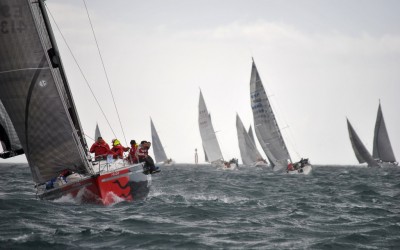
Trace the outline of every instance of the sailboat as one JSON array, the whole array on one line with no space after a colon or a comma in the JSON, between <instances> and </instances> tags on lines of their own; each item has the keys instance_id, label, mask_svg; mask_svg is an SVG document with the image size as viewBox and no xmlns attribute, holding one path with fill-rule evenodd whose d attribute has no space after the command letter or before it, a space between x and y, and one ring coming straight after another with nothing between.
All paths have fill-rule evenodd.
<instances>
[{"instance_id":1,"label":"sailboat","mask_svg":"<svg viewBox=\"0 0 400 250\"><path fill-rule=\"evenodd\" d=\"M237 167L237 163L234 158L228 162L224 161L220 147L212 124L211 117L210 113L208 111L201 91L200 90L199 105L199 118L198 116L199 128L201 137L204 151L205 151L205 155L207 159L212 165L226 169L234 169Z\"/></svg>"},{"instance_id":2,"label":"sailboat","mask_svg":"<svg viewBox=\"0 0 400 250\"><path fill-rule=\"evenodd\" d=\"M250 83L250 89L251 105L253 114L255 131L261 146L274 170L285 170L290 165L292 161L279 127L266 92L263 85L256 66L253 59ZM293 164L295 167L299 166L299 168L287 172L291 173L297 173L308 174L312 168L307 158Z\"/></svg>"},{"instance_id":3,"label":"sailboat","mask_svg":"<svg viewBox=\"0 0 400 250\"><path fill-rule=\"evenodd\" d=\"M10 158L19 155L24 154L24 152L21 144L17 135L14 127L1 101L0 102L0 141L3 151L4 152L0 152L0 158L7 159L5 158Z\"/></svg>"},{"instance_id":4,"label":"sailboat","mask_svg":"<svg viewBox=\"0 0 400 250\"><path fill-rule=\"evenodd\" d=\"M151 127L152 145L153 151L155 158L155 162L158 163L162 162L164 166L167 165L172 165L173 163L172 159L169 159L166 154L163 146L156 130L153 122L151 118L150 119L151 123Z\"/></svg>"},{"instance_id":5,"label":"sailboat","mask_svg":"<svg viewBox=\"0 0 400 250\"><path fill-rule=\"evenodd\" d=\"M368 167L380 167L380 165L373 159L371 155L366 148L355 131L348 119L347 118L347 123L349 134L350 139L352 146L353 149L357 159L360 164L364 163L368 163Z\"/></svg>"},{"instance_id":6,"label":"sailboat","mask_svg":"<svg viewBox=\"0 0 400 250\"><path fill-rule=\"evenodd\" d=\"M373 150L373 158L381 164L381 166L396 166L399 164L396 161L391 144L386 127L382 111L381 104L379 101L379 105L376 120L374 133Z\"/></svg>"},{"instance_id":7,"label":"sailboat","mask_svg":"<svg viewBox=\"0 0 400 250\"><path fill-rule=\"evenodd\" d=\"M97 140L100 136L101 138L101 134L98 124L96 123L95 133L94 138L94 140Z\"/></svg>"},{"instance_id":8,"label":"sailboat","mask_svg":"<svg viewBox=\"0 0 400 250\"><path fill-rule=\"evenodd\" d=\"M258 150L255 144L254 138L252 139L250 135L246 130L238 114L236 116L236 126L238 138L240 154L241 154L243 164L247 166L252 166L265 167L268 165L265 160L263 160L261 155Z\"/></svg>"},{"instance_id":9,"label":"sailboat","mask_svg":"<svg viewBox=\"0 0 400 250\"><path fill-rule=\"evenodd\" d=\"M38 197L47 200L52 200L67 195L75 198L79 198L81 202L90 202L108 205L118 200L134 200L146 197L149 192L151 180L151 175L143 174L143 164L129 165L121 159L95 162L91 160L84 134L51 27L43 0L1 0L1 7L0 22L2 26L0 37L0 99L15 129L16 134L25 153L37 190Z\"/></svg>"}]
</instances>

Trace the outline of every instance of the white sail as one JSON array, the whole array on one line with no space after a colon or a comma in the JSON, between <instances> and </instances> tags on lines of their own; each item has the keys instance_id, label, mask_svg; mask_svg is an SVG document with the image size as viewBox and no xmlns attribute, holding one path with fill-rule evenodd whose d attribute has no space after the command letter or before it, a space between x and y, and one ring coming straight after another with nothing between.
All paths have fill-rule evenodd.
<instances>
[{"instance_id":1,"label":"white sail","mask_svg":"<svg viewBox=\"0 0 400 250\"><path fill-rule=\"evenodd\" d=\"M251 124L249 127L248 134L253 143L256 144L253 133Z\"/></svg>"},{"instance_id":2,"label":"white sail","mask_svg":"<svg viewBox=\"0 0 400 250\"><path fill-rule=\"evenodd\" d=\"M204 150L207 158L209 162L213 163L218 161L223 160L223 158L218 141L217 140L213 126L211 121L211 117L208 111L201 91L200 90L199 105L199 121L198 119L199 125L200 133L202 140Z\"/></svg>"},{"instance_id":3,"label":"white sail","mask_svg":"<svg viewBox=\"0 0 400 250\"><path fill-rule=\"evenodd\" d=\"M384 120L382 111L380 102L379 104L377 116L374 133L373 152L373 158L381 160L383 162L390 162L392 163L397 162L396 161L391 144Z\"/></svg>"},{"instance_id":4,"label":"white sail","mask_svg":"<svg viewBox=\"0 0 400 250\"><path fill-rule=\"evenodd\" d=\"M163 162L168 160L166 154L159 137L154 125L154 124L151 118L150 120L151 122L151 127L152 145L153 151L156 163L157 162Z\"/></svg>"},{"instance_id":5,"label":"white sail","mask_svg":"<svg viewBox=\"0 0 400 250\"><path fill-rule=\"evenodd\" d=\"M251 105L253 113L255 132L262 148L267 156L271 165L279 169L287 166L287 161L291 159L278 125L267 95L254 62L253 60L250 84Z\"/></svg>"},{"instance_id":6,"label":"white sail","mask_svg":"<svg viewBox=\"0 0 400 250\"><path fill-rule=\"evenodd\" d=\"M238 138L240 152L242 159L243 164L248 166L252 165L263 158L257 149L255 144L246 130L238 114L236 116L236 126Z\"/></svg>"},{"instance_id":7,"label":"white sail","mask_svg":"<svg viewBox=\"0 0 400 250\"><path fill-rule=\"evenodd\" d=\"M347 123L349 134L350 139L354 152L359 163L365 163L365 162L371 167L379 167L379 164L373 159L371 155L366 148L355 131L348 119L347 118Z\"/></svg>"}]
</instances>

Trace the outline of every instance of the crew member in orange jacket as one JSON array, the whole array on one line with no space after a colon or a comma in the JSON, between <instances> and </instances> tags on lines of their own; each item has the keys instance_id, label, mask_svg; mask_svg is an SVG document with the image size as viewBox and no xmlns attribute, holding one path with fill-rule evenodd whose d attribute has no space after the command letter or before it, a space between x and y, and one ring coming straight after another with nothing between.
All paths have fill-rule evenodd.
<instances>
[{"instance_id":1,"label":"crew member in orange jacket","mask_svg":"<svg viewBox=\"0 0 400 250\"><path fill-rule=\"evenodd\" d=\"M113 139L112 142L113 147L111 148L111 152L113 156L114 159L123 159L123 153L128 151L131 148L129 147L123 147L120 143L118 139Z\"/></svg>"},{"instance_id":2,"label":"crew member in orange jacket","mask_svg":"<svg viewBox=\"0 0 400 250\"><path fill-rule=\"evenodd\" d=\"M110 148L108 144L101 138L103 137L98 137L96 142L92 145L90 149L90 153L94 153L95 154L95 158L96 160L105 159L108 153L109 155L110 151Z\"/></svg>"}]
</instances>

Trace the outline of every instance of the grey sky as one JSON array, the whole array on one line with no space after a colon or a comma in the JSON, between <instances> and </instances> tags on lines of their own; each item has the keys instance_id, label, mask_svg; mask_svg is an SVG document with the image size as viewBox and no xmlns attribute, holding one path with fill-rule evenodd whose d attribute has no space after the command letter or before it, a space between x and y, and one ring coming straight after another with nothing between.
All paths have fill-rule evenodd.
<instances>
[{"instance_id":1,"label":"grey sky","mask_svg":"<svg viewBox=\"0 0 400 250\"><path fill-rule=\"evenodd\" d=\"M382 103L383 113L396 157L400 157L400 121L398 113L398 98L400 91L400 14L400 1L345 0L327 1L306 0L288 1L214 1L163 0L137 1L126 0L112 1L86 0L117 101L127 139L150 139L150 115L169 156L179 162L193 162L195 148L201 148L201 142L197 121L199 87L201 88L209 111L225 158L240 157L235 126L235 116L237 111L246 127L253 123L250 106L249 85L252 55L255 60L265 87L269 95L293 159L309 157L313 163L355 164L356 160L348 136L345 117L347 116L368 149L372 152L372 139L379 97ZM82 1L48 0L47 4L100 100L119 138L124 141L113 107ZM72 90L86 134L93 137L96 121L108 143L114 136L100 113L56 29L54 28Z\"/></svg>"}]
</instances>

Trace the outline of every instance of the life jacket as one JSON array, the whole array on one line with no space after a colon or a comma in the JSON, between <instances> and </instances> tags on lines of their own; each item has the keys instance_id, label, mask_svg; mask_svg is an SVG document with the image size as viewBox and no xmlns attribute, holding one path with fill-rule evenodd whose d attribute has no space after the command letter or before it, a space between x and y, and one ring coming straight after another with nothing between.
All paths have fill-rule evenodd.
<instances>
[{"instance_id":1,"label":"life jacket","mask_svg":"<svg viewBox=\"0 0 400 250\"><path fill-rule=\"evenodd\" d=\"M139 162L137 156L136 157L136 152L138 148L137 144L136 144L132 147L131 148L129 152L128 161L131 163L137 163Z\"/></svg>"},{"instance_id":2,"label":"life jacket","mask_svg":"<svg viewBox=\"0 0 400 250\"><path fill-rule=\"evenodd\" d=\"M123 152L125 152L129 149L124 147L123 146L119 144L115 146L114 145L111 149L112 155L113 153L113 158L116 159L120 158L121 160L123 157Z\"/></svg>"},{"instance_id":3,"label":"life jacket","mask_svg":"<svg viewBox=\"0 0 400 250\"><path fill-rule=\"evenodd\" d=\"M148 155L148 149L142 146L140 146L136 151L136 156L140 163L141 162L145 160L145 159Z\"/></svg>"}]
</instances>

